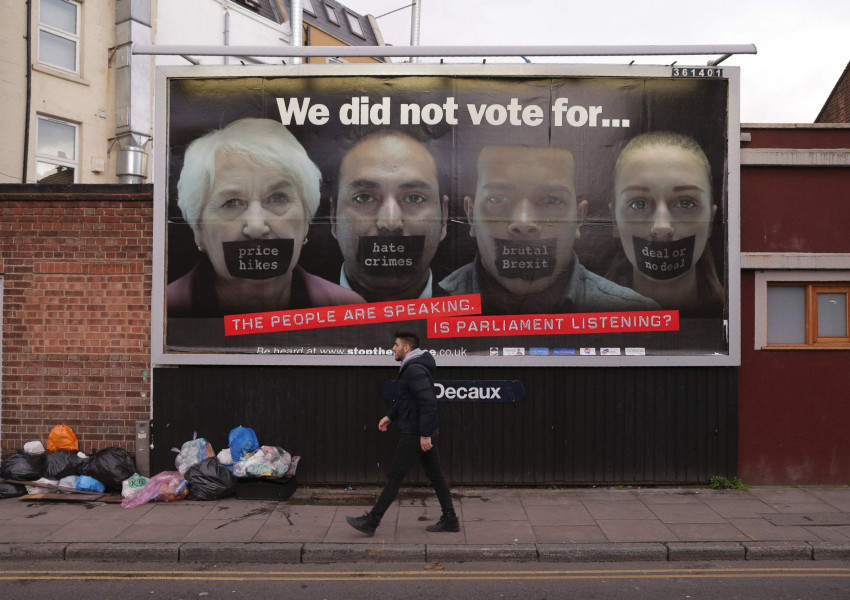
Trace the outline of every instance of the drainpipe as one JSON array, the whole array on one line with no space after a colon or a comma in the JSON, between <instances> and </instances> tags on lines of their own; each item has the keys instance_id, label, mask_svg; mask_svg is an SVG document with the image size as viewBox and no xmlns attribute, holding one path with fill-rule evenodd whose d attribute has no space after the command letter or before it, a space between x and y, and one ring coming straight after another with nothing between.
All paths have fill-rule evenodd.
<instances>
[{"instance_id":1,"label":"drainpipe","mask_svg":"<svg viewBox=\"0 0 850 600\"><path fill-rule=\"evenodd\" d=\"M298 47L303 45L303 7L302 0L291 0L291 46ZM290 64L301 64L303 60L299 57L290 57Z\"/></svg>"},{"instance_id":2,"label":"drainpipe","mask_svg":"<svg viewBox=\"0 0 850 600\"><path fill-rule=\"evenodd\" d=\"M410 46L419 46L420 40L420 29L421 7L421 0L412 0L411 36L410 41ZM419 62L419 57L411 57L409 62Z\"/></svg>"},{"instance_id":3,"label":"drainpipe","mask_svg":"<svg viewBox=\"0 0 850 600\"><path fill-rule=\"evenodd\" d=\"M27 16L26 55L26 91L24 128L23 161L21 183L26 185L27 181L28 161L29 136L30 126L31 121L30 116L32 88L32 0L27 0L26 8Z\"/></svg>"}]
</instances>

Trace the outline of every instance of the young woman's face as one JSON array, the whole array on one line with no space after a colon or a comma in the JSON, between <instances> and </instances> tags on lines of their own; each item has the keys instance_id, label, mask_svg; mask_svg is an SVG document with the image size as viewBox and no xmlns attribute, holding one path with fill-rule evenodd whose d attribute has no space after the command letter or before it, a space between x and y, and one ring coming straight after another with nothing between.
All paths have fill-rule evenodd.
<instances>
[{"instance_id":1,"label":"young woman's face","mask_svg":"<svg viewBox=\"0 0 850 600\"><path fill-rule=\"evenodd\" d=\"M659 280L675 279L687 272L697 263L705 249L716 207L712 202L709 177L701 157L685 149L667 146L655 146L631 150L621 157L618 171L615 178L615 201L612 208L618 234L628 260L638 271L651 278Z\"/></svg>"},{"instance_id":2,"label":"young woman's face","mask_svg":"<svg viewBox=\"0 0 850 600\"><path fill-rule=\"evenodd\" d=\"M308 228L308 221L299 187L291 178L274 168L255 164L236 154L220 155L216 157L215 181L202 211L195 235L196 241L208 255L218 277L222 279L240 278L251 279L266 279L289 273L297 263Z\"/></svg>"}]
</instances>

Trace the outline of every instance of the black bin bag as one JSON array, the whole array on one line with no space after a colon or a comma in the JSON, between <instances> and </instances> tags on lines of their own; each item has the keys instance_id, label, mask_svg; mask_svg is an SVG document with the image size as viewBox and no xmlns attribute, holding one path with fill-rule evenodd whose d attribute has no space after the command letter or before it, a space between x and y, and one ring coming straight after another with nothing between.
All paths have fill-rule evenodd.
<instances>
[{"instance_id":1,"label":"black bin bag","mask_svg":"<svg viewBox=\"0 0 850 600\"><path fill-rule=\"evenodd\" d=\"M184 474L189 491L187 499L204 501L217 499L236 494L237 480L227 468L219 463L215 457L210 457L190 467Z\"/></svg>"},{"instance_id":2,"label":"black bin bag","mask_svg":"<svg viewBox=\"0 0 850 600\"><path fill-rule=\"evenodd\" d=\"M80 475L87 475L103 483L107 491L121 491L123 481L127 479L137 471L133 460L127 451L118 447L109 447L97 452L83 461L80 466Z\"/></svg>"},{"instance_id":3,"label":"black bin bag","mask_svg":"<svg viewBox=\"0 0 850 600\"><path fill-rule=\"evenodd\" d=\"M45 458L44 454L31 454L21 451L17 451L0 464L0 478L5 479L28 481L34 481L42 477L42 473L45 462Z\"/></svg>"},{"instance_id":4,"label":"black bin bag","mask_svg":"<svg viewBox=\"0 0 850 600\"><path fill-rule=\"evenodd\" d=\"M75 452L67 451L56 451L47 455L43 472L43 476L49 479L59 480L65 477L79 474L80 466L83 461Z\"/></svg>"},{"instance_id":5,"label":"black bin bag","mask_svg":"<svg viewBox=\"0 0 850 600\"><path fill-rule=\"evenodd\" d=\"M26 487L1 481L0 482L0 499L21 497L27 493Z\"/></svg>"}]
</instances>

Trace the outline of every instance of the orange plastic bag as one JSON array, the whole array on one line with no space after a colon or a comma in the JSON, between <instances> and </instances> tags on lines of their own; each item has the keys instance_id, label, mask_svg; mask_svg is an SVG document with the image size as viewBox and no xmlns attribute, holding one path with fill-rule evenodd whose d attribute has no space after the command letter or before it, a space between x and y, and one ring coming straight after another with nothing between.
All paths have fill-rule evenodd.
<instances>
[{"instance_id":1,"label":"orange plastic bag","mask_svg":"<svg viewBox=\"0 0 850 600\"><path fill-rule=\"evenodd\" d=\"M63 451L72 451L76 452L79 450L77 437L69 426L61 424L54 427L50 433L47 442L47 448L48 452Z\"/></svg>"}]
</instances>

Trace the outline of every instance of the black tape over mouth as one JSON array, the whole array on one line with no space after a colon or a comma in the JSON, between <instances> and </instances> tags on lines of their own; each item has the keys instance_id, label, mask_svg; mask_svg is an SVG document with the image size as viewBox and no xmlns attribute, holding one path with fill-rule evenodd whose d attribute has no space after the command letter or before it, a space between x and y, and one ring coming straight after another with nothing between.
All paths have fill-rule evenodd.
<instances>
[{"instance_id":1,"label":"black tape over mouth","mask_svg":"<svg viewBox=\"0 0 850 600\"><path fill-rule=\"evenodd\" d=\"M272 278L284 274L288 271L292 259L294 248L294 240L290 238L279 238L275 239L264 239L245 241L223 242L223 252L225 261L229 274L234 277L259 280Z\"/></svg>"},{"instance_id":2,"label":"black tape over mouth","mask_svg":"<svg viewBox=\"0 0 850 600\"><path fill-rule=\"evenodd\" d=\"M424 251L425 235L409 236L386 235L377 236L359 236L357 240L356 264L358 272L369 275L385 275L400 276L410 275L417 272L421 265Z\"/></svg>"},{"instance_id":3,"label":"black tape over mouth","mask_svg":"<svg viewBox=\"0 0 850 600\"><path fill-rule=\"evenodd\" d=\"M695 235L678 240L670 241L652 241L637 237L632 237L635 257L635 265L640 272L656 280L667 280L675 278L688 271L692 266L695 241Z\"/></svg>"},{"instance_id":4,"label":"black tape over mouth","mask_svg":"<svg viewBox=\"0 0 850 600\"><path fill-rule=\"evenodd\" d=\"M557 260L557 238L544 238L546 239L518 240L495 239L496 251L496 268L499 275L506 278L515 278L531 281L550 276L554 273Z\"/></svg>"}]
</instances>

